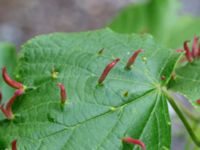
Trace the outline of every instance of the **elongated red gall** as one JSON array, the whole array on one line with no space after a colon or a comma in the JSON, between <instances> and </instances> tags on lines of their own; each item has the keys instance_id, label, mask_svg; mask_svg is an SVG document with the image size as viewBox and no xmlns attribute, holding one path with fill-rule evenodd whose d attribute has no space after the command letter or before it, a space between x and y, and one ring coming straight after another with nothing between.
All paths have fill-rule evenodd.
<instances>
[{"instance_id":1,"label":"elongated red gall","mask_svg":"<svg viewBox=\"0 0 200 150\"><path fill-rule=\"evenodd\" d=\"M192 55L188 46L188 42L190 41L185 41L184 44L185 55L188 61L191 62L192 62L193 58L192 60Z\"/></svg>"},{"instance_id":2,"label":"elongated red gall","mask_svg":"<svg viewBox=\"0 0 200 150\"><path fill-rule=\"evenodd\" d=\"M22 84L11 79L7 73L6 67L3 67L2 71L2 75L5 82L12 87L18 89L24 89L24 88L23 84Z\"/></svg>"},{"instance_id":3,"label":"elongated red gall","mask_svg":"<svg viewBox=\"0 0 200 150\"><path fill-rule=\"evenodd\" d=\"M118 58L116 59L106 66L106 67L100 77L98 81L99 84L102 84L105 79L110 71L117 63L118 62L121 60Z\"/></svg>"},{"instance_id":4,"label":"elongated red gall","mask_svg":"<svg viewBox=\"0 0 200 150\"><path fill-rule=\"evenodd\" d=\"M60 89L61 101L62 105L63 104L65 103L67 99L67 95L64 85L62 83L58 83L57 85Z\"/></svg>"},{"instance_id":5,"label":"elongated red gall","mask_svg":"<svg viewBox=\"0 0 200 150\"><path fill-rule=\"evenodd\" d=\"M196 102L196 103L200 105L200 100L199 98Z\"/></svg>"},{"instance_id":6,"label":"elongated red gall","mask_svg":"<svg viewBox=\"0 0 200 150\"><path fill-rule=\"evenodd\" d=\"M133 65L136 59L139 54L140 53L144 51L142 49L138 49L140 50L135 51L131 57L129 59L125 67L126 69L130 69L131 65Z\"/></svg>"},{"instance_id":7,"label":"elongated red gall","mask_svg":"<svg viewBox=\"0 0 200 150\"><path fill-rule=\"evenodd\" d=\"M12 110L12 106L17 97L23 94L23 91L21 90L16 90L16 91L13 96L12 98L11 96L11 98L7 103L5 107L4 108L4 104L0 105L0 109L8 120L10 120L14 119L14 116Z\"/></svg>"},{"instance_id":8,"label":"elongated red gall","mask_svg":"<svg viewBox=\"0 0 200 150\"><path fill-rule=\"evenodd\" d=\"M200 43L198 48L198 43L199 37L195 36L194 37L192 45L192 49L191 51L188 45L188 42L190 41L185 41L183 45L184 45L184 50L180 49L177 49L176 52L180 52L184 51L185 53L185 57L180 60L180 62L184 62L186 61L191 62L196 58L200 57Z\"/></svg>"},{"instance_id":9,"label":"elongated red gall","mask_svg":"<svg viewBox=\"0 0 200 150\"><path fill-rule=\"evenodd\" d=\"M2 97L2 92L0 90L0 103L1 105Z\"/></svg>"},{"instance_id":10,"label":"elongated red gall","mask_svg":"<svg viewBox=\"0 0 200 150\"><path fill-rule=\"evenodd\" d=\"M200 55L200 45L199 43L198 50L198 58Z\"/></svg>"},{"instance_id":11,"label":"elongated red gall","mask_svg":"<svg viewBox=\"0 0 200 150\"><path fill-rule=\"evenodd\" d=\"M12 150L17 150L17 140L13 140L11 144L12 146Z\"/></svg>"},{"instance_id":12,"label":"elongated red gall","mask_svg":"<svg viewBox=\"0 0 200 150\"><path fill-rule=\"evenodd\" d=\"M144 150L146 150L146 148L145 144L141 141L137 139L134 139L130 137L126 137L121 140L124 142L130 144L134 144L138 145Z\"/></svg>"},{"instance_id":13,"label":"elongated red gall","mask_svg":"<svg viewBox=\"0 0 200 150\"><path fill-rule=\"evenodd\" d=\"M192 46L192 55L193 57L197 57L199 52L198 49L198 43L199 37L195 36L194 37L194 38Z\"/></svg>"}]
</instances>

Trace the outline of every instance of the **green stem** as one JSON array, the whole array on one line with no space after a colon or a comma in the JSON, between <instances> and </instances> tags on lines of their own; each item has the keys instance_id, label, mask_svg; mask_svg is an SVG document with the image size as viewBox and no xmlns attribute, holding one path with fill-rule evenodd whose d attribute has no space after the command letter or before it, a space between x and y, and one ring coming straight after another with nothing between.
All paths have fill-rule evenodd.
<instances>
[{"instance_id":1,"label":"green stem","mask_svg":"<svg viewBox=\"0 0 200 150\"><path fill-rule=\"evenodd\" d=\"M187 120L177 105L173 97L166 88L164 88L162 89L169 102L179 117L183 123L191 138L196 145L200 147L200 139L197 138L199 137L197 137L192 129L192 128Z\"/></svg>"}]
</instances>

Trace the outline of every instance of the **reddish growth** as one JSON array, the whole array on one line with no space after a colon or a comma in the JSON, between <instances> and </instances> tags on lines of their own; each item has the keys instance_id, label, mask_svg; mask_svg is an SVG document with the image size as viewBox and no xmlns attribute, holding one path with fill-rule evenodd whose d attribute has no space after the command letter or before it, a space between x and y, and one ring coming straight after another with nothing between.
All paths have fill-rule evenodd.
<instances>
[{"instance_id":1,"label":"reddish growth","mask_svg":"<svg viewBox=\"0 0 200 150\"><path fill-rule=\"evenodd\" d=\"M145 145L142 141L135 139L134 139L130 137L126 137L121 140L124 142L130 144L134 144L138 145L144 150L146 150L146 146Z\"/></svg>"},{"instance_id":2,"label":"reddish growth","mask_svg":"<svg viewBox=\"0 0 200 150\"><path fill-rule=\"evenodd\" d=\"M0 90L0 104L2 99L2 94Z\"/></svg>"},{"instance_id":3,"label":"reddish growth","mask_svg":"<svg viewBox=\"0 0 200 150\"><path fill-rule=\"evenodd\" d=\"M140 50L135 51L131 57L129 59L125 67L126 69L130 69L131 65L133 65L136 59L139 54L140 53L144 51L142 49L138 49Z\"/></svg>"},{"instance_id":4,"label":"reddish growth","mask_svg":"<svg viewBox=\"0 0 200 150\"><path fill-rule=\"evenodd\" d=\"M12 150L17 150L17 140L13 140L11 144L12 146Z\"/></svg>"},{"instance_id":5,"label":"reddish growth","mask_svg":"<svg viewBox=\"0 0 200 150\"><path fill-rule=\"evenodd\" d=\"M200 105L200 100L199 98L196 102L196 103Z\"/></svg>"},{"instance_id":6,"label":"reddish growth","mask_svg":"<svg viewBox=\"0 0 200 150\"><path fill-rule=\"evenodd\" d=\"M194 37L192 46L192 50L191 51L188 45L188 42L190 41L185 41L184 44L184 50L179 49L175 50L178 52L182 52L185 51L185 56L188 62L192 62L193 60L194 59L198 57L200 57L200 44L198 48L198 43L199 37L195 36Z\"/></svg>"},{"instance_id":7,"label":"reddish growth","mask_svg":"<svg viewBox=\"0 0 200 150\"><path fill-rule=\"evenodd\" d=\"M4 104L0 105L0 109L6 117L6 118L10 120L14 118L14 116L12 110L12 106L17 97L23 94L24 90L24 88L23 84L22 84L11 79L7 73L6 67L3 67L2 72L2 76L5 82L12 87L18 89L7 103L5 107L4 108ZM0 101L2 97L1 93L0 92Z\"/></svg>"},{"instance_id":8,"label":"reddish growth","mask_svg":"<svg viewBox=\"0 0 200 150\"><path fill-rule=\"evenodd\" d=\"M7 73L6 67L3 67L2 71L2 75L5 82L12 87L18 89L23 89L24 88L23 84L22 84L11 79Z\"/></svg>"},{"instance_id":9,"label":"reddish growth","mask_svg":"<svg viewBox=\"0 0 200 150\"><path fill-rule=\"evenodd\" d=\"M98 81L99 84L102 84L105 79L110 71L117 63L118 62L121 60L118 58L114 60L114 61L107 65L103 72Z\"/></svg>"},{"instance_id":10,"label":"reddish growth","mask_svg":"<svg viewBox=\"0 0 200 150\"><path fill-rule=\"evenodd\" d=\"M190 41L185 41L184 44L185 55L188 61L191 62L192 62L193 59L192 54L190 51L189 47L188 46L188 42Z\"/></svg>"},{"instance_id":11,"label":"reddish growth","mask_svg":"<svg viewBox=\"0 0 200 150\"><path fill-rule=\"evenodd\" d=\"M166 80L166 76L164 75L162 75L161 78L161 80Z\"/></svg>"},{"instance_id":12,"label":"reddish growth","mask_svg":"<svg viewBox=\"0 0 200 150\"><path fill-rule=\"evenodd\" d=\"M67 98L67 94L64 86L62 83L58 83L57 85L60 89L61 101L62 104L64 104Z\"/></svg>"},{"instance_id":13,"label":"reddish growth","mask_svg":"<svg viewBox=\"0 0 200 150\"><path fill-rule=\"evenodd\" d=\"M21 90L17 90L14 95L12 98L11 96L11 98L8 102L4 108L4 104L0 105L0 109L6 117L6 118L10 120L14 118L14 116L12 110L12 106L17 97L23 94L23 91Z\"/></svg>"}]
</instances>

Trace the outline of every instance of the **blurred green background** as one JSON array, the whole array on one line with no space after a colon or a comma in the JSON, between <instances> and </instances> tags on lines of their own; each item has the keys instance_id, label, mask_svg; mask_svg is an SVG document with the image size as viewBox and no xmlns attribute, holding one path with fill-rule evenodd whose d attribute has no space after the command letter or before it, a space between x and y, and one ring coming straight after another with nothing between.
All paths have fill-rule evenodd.
<instances>
[{"instance_id":1,"label":"blurred green background","mask_svg":"<svg viewBox=\"0 0 200 150\"><path fill-rule=\"evenodd\" d=\"M85 0L0 0L0 41L9 41L19 45L34 36L39 34L43 34L53 32L69 32L89 30L103 27L111 22L116 15L128 5L132 3L134 4L143 3L150 1L151 0ZM200 16L200 0L180 0L182 7L177 10L179 15L186 15ZM166 9L166 6L160 6L159 10L160 9L169 13L168 17L169 17L168 23L172 22L172 20L175 16L171 16L169 10ZM175 4L172 2L177 0L170 0L173 6ZM165 3L169 0L160 0ZM136 21L141 23L141 18ZM155 11L151 10L149 15ZM153 14L158 16L161 14Z\"/></svg>"}]
</instances>

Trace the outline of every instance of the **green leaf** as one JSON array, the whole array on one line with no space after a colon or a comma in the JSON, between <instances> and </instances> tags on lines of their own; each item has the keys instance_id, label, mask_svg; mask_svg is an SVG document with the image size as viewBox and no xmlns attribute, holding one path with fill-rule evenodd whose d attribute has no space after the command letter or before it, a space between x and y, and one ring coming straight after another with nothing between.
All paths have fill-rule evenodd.
<instances>
[{"instance_id":1,"label":"green leaf","mask_svg":"<svg viewBox=\"0 0 200 150\"><path fill-rule=\"evenodd\" d=\"M109 29L97 30L99 31L66 34L64 33L58 33L40 36L29 41L23 46L18 65L19 79L29 88L24 95L17 99L13 107L14 113L19 115L12 121L1 120L0 125L0 148L3 149L10 147L10 143L13 139L17 139L19 150L46 150L44 149L59 150L126 150L130 149L134 146L122 143L121 139L126 136L130 136L136 139L140 139L145 143L148 150L160 150L166 148L170 148L171 139L170 128L171 128L166 99L162 92L162 87L167 84L179 56L171 50L160 46L156 44L151 36L147 35L142 36L133 34L129 35L118 34ZM115 67L111 71L101 87L98 83L98 79L107 64L117 57L121 59ZM133 52L141 47L145 51L139 55L131 70L124 69L126 62ZM55 85L59 82L63 83L66 87L68 99L63 109L60 104L60 95L59 88ZM57 72L57 78L52 78L52 71ZM161 80L162 75L166 75L166 80ZM101 56L97 53L104 48ZM136 145L134 149L140 149ZM143 60L146 56L146 61Z\"/></svg>"},{"instance_id":2,"label":"green leaf","mask_svg":"<svg viewBox=\"0 0 200 150\"><path fill-rule=\"evenodd\" d=\"M192 40L194 36L195 35L200 36L200 19L199 17L183 16L185 17L180 17L176 24L172 27L168 33L168 35L166 35L166 39L165 44L168 45L173 48L182 47L183 47L183 42L187 40Z\"/></svg>"},{"instance_id":3,"label":"green leaf","mask_svg":"<svg viewBox=\"0 0 200 150\"><path fill-rule=\"evenodd\" d=\"M200 17L192 17L188 16L180 17L178 14L179 3L175 0L151 0L147 3L143 4L134 4L129 6L122 11L112 22L110 26L114 31L121 33L149 33L153 35L157 41L162 43L169 47L174 48L178 48L182 47L183 41L190 39L195 35L200 35L200 27L199 29L200 21Z\"/></svg>"},{"instance_id":4,"label":"green leaf","mask_svg":"<svg viewBox=\"0 0 200 150\"><path fill-rule=\"evenodd\" d=\"M178 6L178 3L174 0L151 0L146 3L137 4L133 4L128 6L114 19L110 26L113 30L122 33L144 33L146 32L150 33L160 40L163 40L164 36L163 35L167 33L170 28L174 23L174 22L177 18L177 14L176 14Z\"/></svg>"},{"instance_id":5,"label":"green leaf","mask_svg":"<svg viewBox=\"0 0 200 150\"><path fill-rule=\"evenodd\" d=\"M176 78L175 80L171 80L169 84L169 89L179 93L183 95L195 106L197 106L196 100L200 98L200 91L199 87L200 79L200 60L196 60L191 63L189 63L182 67L177 68L176 71ZM198 106L197 108L199 108Z\"/></svg>"},{"instance_id":6,"label":"green leaf","mask_svg":"<svg viewBox=\"0 0 200 150\"><path fill-rule=\"evenodd\" d=\"M13 74L12 75L16 62L16 52L15 48L12 44L4 42L5 43L1 42L0 45L0 73L3 66L6 66L10 75L12 76ZM3 102L4 102L8 100L13 94L13 89L6 85L4 81L3 83L2 75L0 75L0 89L3 95L2 103ZM1 113L0 115L0 119L4 118L3 117Z\"/></svg>"}]
</instances>

